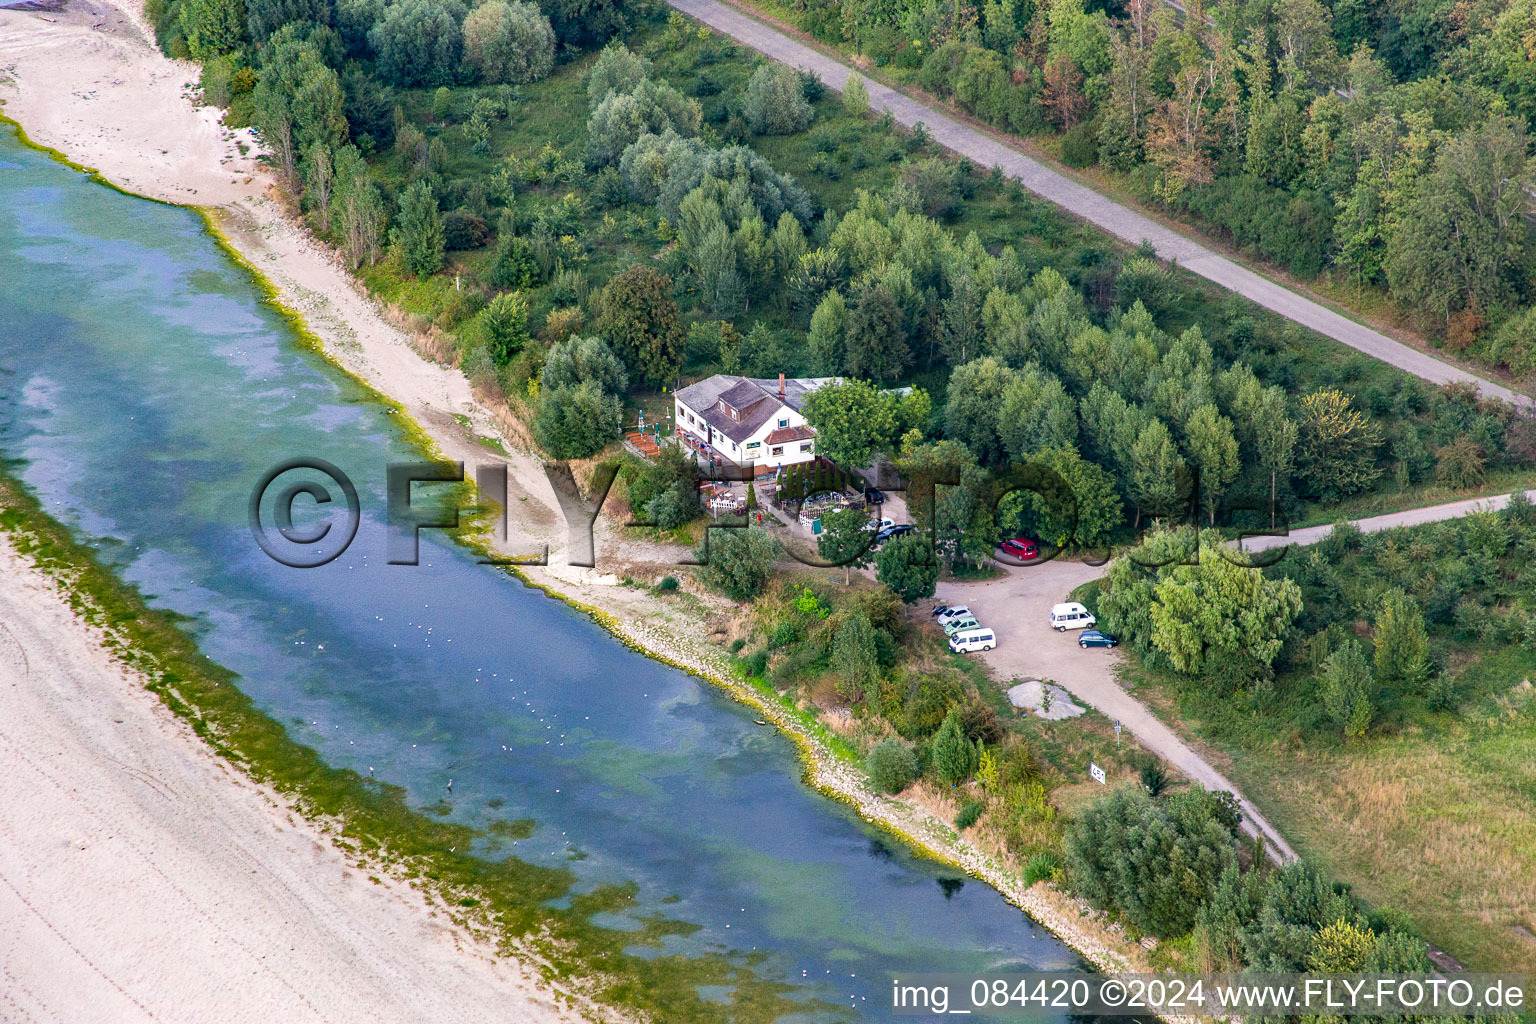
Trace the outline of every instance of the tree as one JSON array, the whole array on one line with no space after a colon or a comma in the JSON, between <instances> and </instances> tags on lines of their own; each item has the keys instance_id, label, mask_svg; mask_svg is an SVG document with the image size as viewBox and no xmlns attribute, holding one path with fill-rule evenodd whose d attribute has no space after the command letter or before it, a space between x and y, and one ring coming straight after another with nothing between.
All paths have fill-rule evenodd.
<instances>
[{"instance_id":1,"label":"tree","mask_svg":"<svg viewBox=\"0 0 1536 1024\"><path fill-rule=\"evenodd\" d=\"M877 551L874 558L877 570L877 579L908 604L931 597L935 592L939 569L935 554L927 538L917 531L889 539Z\"/></svg>"},{"instance_id":2,"label":"tree","mask_svg":"<svg viewBox=\"0 0 1536 1024\"><path fill-rule=\"evenodd\" d=\"M610 343L634 375L658 385L671 381L681 364L684 334L677 305L672 297L672 279L648 266L635 263L614 277L601 294L596 328Z\"/></svg>"},{"instance_id":3,"label":"tree","mask_svg":"<svg viewBox=\"0 0 1536 1024\"><path fill-rule=\"evenodd\" d=\"M842 95L842 103L846 112L854 116L861 117L867 113L869 108L869 98L868 91L862 76L855 72L849 72Z\"/></svg>"},{"instance_id":4,"label":"tree","mask_svg":"<svg viewBox=\"0 0 1536 1024\"><path fill-rule=\"evenodd\" d=\"M622 414L622 402L619 396L606 393L596 381L588 380L572 386L550 389L541 386L539 400L533 422L533 433L541 448L554 459L579 459L594 455L619 434Z\"/></svg>"},{"instance_id":5,"label":"tree","mask_svg":"<svg viewBox=\"0 0 1536 1024\"><path fill-rule=\"evenodd\" d=\"M1237 475L1240 467L1238 448L1231 421L1221 415L1214 404L1207 404L1196 410L1185 425L1185 432L1192 460L1199 470L1199 499L1209 518L1210 524L1214 526L1216 513L1225 492Z\"/></svg>"},{"instance_id":6,"label":"tree","mask_svg":"<svg viewBox=\"0 0 1536 1024\"><path fill-rule=\"evenodd\" d=\"M916 779L920 771L917 755L910 745L899 740L888 738L874 745L866 759L866 768L875 787L881 792L892 794L899 792Z\"/></svg>"},{"instance_id":7,"label":"tree","mask_svg":"<svg viewBox=\"0 0 1536 1024\"><path fill-rule=\"evenodd\" d=\"M1209 667L1222 675L1230 688L1268 672L1302 606L1301 589L1289 578L1270 580L1263 573L1234 562L1221 536L1213 531L1201 532L1198 565L1171 565L1160 573L1151 610L1152 642L1177 672L1194 675Z\"/></svg>"},{"instance_id":8,"label":"tree","mask_svg":"<svg viewBox=\"0 0 1536 1024\"><path fill-rule=\"evenodd\" d=\"M943 415L945 436L966 444L981 464L996 466L1002 461L1004 446L999 431L999 415L1004 392L1017 378L1016 373L989 356L959 366L951 376Z\"/></svg>"},{"instance_id":9,"label":"tree","mask_svg":"<svg viewBox=\"0 0 1536 1024\"><path fill-rule=\"evenodd\" d=\"M846 508L825 514L821 518L822 531L817 539L818 551L821 558L844 569L845 586L849 583L853 569L862 569L870 563L868 554L874 539L874 533L869 529L870 521L862 509Z\"/></svg>"},{"instance_id":10,"label":"tree","mask_svg":"<svg viewBox=\"0 0 1536 1024\"><path fill-rule=\"evenodd\" d=\"M190 0L182 7L181 18L190 55L194 60L205 61L237 49L244 41L246 30L246 7L243 0Z\"/></svg>"},{"instance_id":11,"label":"tree","mask_svg":"<svg viewBox=\"0 0 1536 1024\"><path fill-rule=\"evenodd\" d=\"M1045 69L1045 92L1042 101L1051 112L1051 119L1061 130L1069 129L1081 121L1088 109L1088 101L1083 91L1083 76L1069 56L1063 53L1051 59Z\"/></svg>"},{"instance_id":12,"label":"tree","mask_svg":"<svg viewBox=\"0 0 1536 1024\"><path fill-rule=\"evenodd\" d=\"M1414 598L1394 589L1385 595L1377 613L1374 640L1375 653L1374 666L1376 678L1386 681L1401 681L1411 688L1423 683L1430 673L1429 643L1423 614Z\"/></svg>"},{"instance_id":13,"label":"tree","mask_svg":"<svg viewBox=\"0 0 1536 1024\"><path fill-rule=\"evenodd\" d=\"M641 81L632 92L610 91L591 113L588 123L587 158L594 164L609 164L617 162L628 147L646 134L662 136L669 131L682 138L697 135L701 118L699 103L684 96L671 86L646 79Z\"/></svg>"},{"instance_id":14,"label":"tree","mask_svg":"<svg viewBox=\"0 0 1536 1024\"><path fill-rule=\"evenodd\" d=\"M831 657L832 668L838 675L838 691L852 702L858 703L864 700L869 689L878 680L878 666L875 628L862 610L856 610L845 618L833 638Z\"/></svg>"},{"instance_id":15,"label":"tree","mask_svg":"<svg viewBox=\"0 0 1536 1024\"><path fill-rule=\"evenodd\" d=\"M814 113L806 99L799 73L786 65L769 62L759 66L748 82L743 101L742 114L752 131L759 135L788 135L804 131L811 122Z\"/></svg>"},{"instance_id":16,"label":"tree","mask_svg":"<svg viewBox=\"0 0 1536 1024\"><path fill-rule=\"evenodd\" d=\"M458 0L398 0L385 9L384 17L369 31L369 43L377 55L379 73L387 82L406 87L438 86L450 83L459 66L462 41L461 23L465 12Z\"/></svg>"},{"instance_id":17,"label":"tree","mask_svg":"<svg viewBox=\"0 0 1536 1024\"><path fill-rule=\"evenodd\" d=\"M705 543L696 554L704 564L700 572L701 578L707 586L736 601L748 601L762 593L769 579L778 547L776 542L760 529L733 529L708 530Z\"/></svg>"},{"instance_id":18,"label":"tree","mask_svg":"<svg viewBox=\"0 0 1536 1024\"><path fill-rule=\"evenodd\" d=\"M998 411L998 434L1008 458L1015 462L1025 461L1032 454L1043 450L1076 447L1078 440L1077 405L1058 378L1037 366L1030 366L1004 386Z\"/></svg>"},{"instance_id":19,"label":"tree","mask_svg":"<svg viewBox=\"0 0 1536 1024\"><path fill-rule=\"evenodd\" d=\"M340 178L343 190L337 202L340 208L340 229L350 268L354 270L366 263L372 263L378 259L385 217L383 201L364 165L351 178Z\"/></svg>"},{"instance_id":20,"label":"tree","mask_svg":"<svg viewBox=\"0 0 1536 1024\"><path fill-rule=\"evenodd\" d=\"M589 105L595 107L612 92L627 93L633 92L641 83L649 78L651 63L646 57L632 53L621 41L615 39L607 45L599 55L586 77Z\"/></svg>"},{"instance_id":21,"label":"tree","mask_svg":"<svg viewBox=\"0 0 1536 1024\"><path fill-rule=\"evenodd\" d=\"M978 755L975 744L966 736L958 711L951 709L932 741L931 755L934 766L940 778L954 786L964 783L977 768Z\"/></svg>"},{"instance_id":22,"label":"tree","mask_svg":"<svg viewBox=\"0 0 1536 1024\"><path fill-rule=\"evenodd\" d=\"M1432 171L1423 177L1391 232L1386 261L1387 281L1393 294L1415 308L1434 313L1445 323L1461 308L1485 315L1510 299L1519 283L1526 252L1526 235L1523 217L1531 174L1526 133L1522 121L1495 113L1481 127L1460 133L1439 147Z\"/></svg>"},{"instance_id":23,"label":"tree","mask_svg":"<svg viewBox=\"0 0 1536 1024\"><path fill-rule=\"evenodd\" d=\"M845 335L845 374L885 382L897 379L910 363L911 357L904 314L891 292L879 282L863 282L853 287Z\"/></svg>"},{"instance_id":24,"label":"tree","mask_svg":"<svg viewBox=\"0 0 1536 1024\"><path fill-rule=\"evenodd\" d=\"M1301 399L1296 454L1296 472L1308 491L1328 501L1336 501L1368 488L1382 472L1376 461L1376 451L1381 442L1379 429L1352 406L1350 398L1337 389L1328 388L1312 392Z\"/></svg>"},{"instance_id":25,"label":"tree","mask_svg":"<svg viewBox=\"0 0 1536 1024\"><path fill-rule=\"evenodd\" d=\"M1015 535L1029 535L1061 548L1089 548L1106 544L1112 532L1123 520L1122 503L1115 491L1113 478L1109 472L1085 459L1072 447L1055 447L1034 453L1028 457L1028 464L1048 470L1066 484L1067 495L1044 494L1035 490L1012 491L999 503L998 516L1000 524Z\"/></svg>"},{"instance_id":26,"label":"tree","mask_svg":"<svg viewBox=\"0 0 1536 1024\"><path fill-rule=\"evenodd\" d=\"M496 296L479 314L486 343L496 365L504 365L531 340L528 328L528 303L521 293L503 293Z\"/></svg>"},{"instance_id":27,"label":"tree","mask_svg":"<svg viewBox=\"0 0 1536 1024\"><path fill-rule=\"evenodd\" d=\"M1367 926L1341 918L1320 929L1314 937L1307 959L1307 970L1320 973L1360 973L1367 970L1377 944L1377 937Z\"/></svg>"},{"instance_id":28,"label":"tree","mask_svg":"<svg viewBox=\"0 0 1536 1024\"><path fill-rule=\"evenodd\" d=\"M895 441L897 426L895 402L867 382L855 379L845 379L821 386L807 396L802 410L807 422L816 433L816 451L841 466L856 468L869 465L878 450L889 448Z\"/></svg>"},{"instance_id":29,"label":"tree","mask_svg":"<svg viewBox=\"0 0 1536 1024\"><path fill-rule=\"evenodd\" d=\"M627 380L622 364L601 339L573 337L552 344L545 357L533 425L534 436L542 448L554 458L584 458L595 454L621 433L622 396ZM696 514L696 505L691 509L684 503L673 510L685 521ZM642 505L645 496L632 487L631 497ZM696 493L689 481L688 498Z\"/></svg>"},{"instance_id":30,"label":"tree","mask_svg":"<svg viewBox=\"0 0 1536 1024\"><path fill-rule=\"evenodd\" d=\"M252 95L255 122L272 153L285 184L291 188L297 187L299 158L318 144L330 151L340 148L346 141L347 126L344 95L336 73L325 64L316 46L290 39L268 47L257 84Z\"/></svg>"},{"instance_id":31,"label":"tree","mask_svg":"<svg viewBox=\"0 0 1536 1024\"><path fill-rule=\"evenodd\" d=\"M406 268L421 278L426 278L440 269L444 261L445 235L437 204L430 185L426 181L418 180L401 194L399 211L391 238L401 249Z\"/></svg>"},{"instance_id":32,"label":"tree","mask_svg":"<svg viewBox=\"0 0 1536 1024\"><path fill-rule=\"evenodd\" d=\"M1371 670L1361 645L1356 639L1349 638L1342 643L1339 648L1329 655L1319 680L1319 690L1324 708L1331 720L1342 729L1346 737L1359 737L1364 735L1369 726L1373 713L1370 691L1371 683Z\"/></svg>"},{"instance_id":33,"label":"tree","mask_svg":"<svg viewBox=\"0 0 1536 1024\"><path fill-rule=\"evenodd\" d=\"M1154 800L1138 789L1117 789L1094 803L1066 829L1064 856L1074 889L1096 907L1116 910L1136 929L1155 936L1169 937L1188 933L1194 925L1198 909L1212 899L1220 880L1235 867L1235 821L1218 796L1195 787L1166 800Z\"/></svg>"},{"instance_id":34,"label":"tree","mask_svg":"<svg viewBox=\"0 0 1536 1024\"><path fill-rule=\"evenodd\" d=\"M553 67L556 43L553 32L547 19L534 4L518 1L489 0L469 14L463 25L464 60L478 71L481 81L489 83L523 83L537 81L548 76Z\"/></svg>"},{"instance_id":35,"label":"tree","mask_svg":"<svg viewBox=\"0 0 1536 1024\"><path fill-rule=\"evenodd\" d=\"M1281 0L1275 6L1277 39L1282 50L1278 65L1288 90L1301 87L1313 90L1320 90L1335 84L1342 65L1332 35L1332 19L1327 8L1315 0Z\"/></svg>"},{"instance_id":36,"label":"tree","mask_svg":"<svg viewBox=\"0 0 1536 1024\"><path fill-rule=\"evenodd\" d=\"M812 314L807 342L819 370L827 374L838 374L844 359L844 336L847 318L847 306L840 292L835 289L828 292Z\"/></svg>"},{"instance_id":37,"label":"tree","mask_svg":"<svg viewBox=\"0 0 1536 1024\"><path fill-rule=\"evenodd\" d=\"M605 393L621 396L627 387L628 380L623 364L601 338L572 336L563 340L554 342L546 352L541 377L541 389L556 389L575 386L586 381L595 381Z\"/></svg>"},{"instance_id":38,"label":"tree","mask_svg":"<svg viewBox=\"0 0 1536 1024\"><path fill-rule=\"evenodd\" d=\"M330 21L330 8L326 0L245 0L245 23L252 41L259 44L264 42L285 25L296 23L310 23L316 25L328 25Z\"/></svg>"},{"instance_id":39,"label":"tree","mask_svg":"<svg viewBox=\"0 0 1536 1024\"><path fill-rule=\"evenodd\" d=\"M603 42L622 35L630 27L627 13L631 5L629 0L549 0L545 6L557 39L562 45L591 50Z\"/></svg>"},{"instance_id":40,"label":"tree","mask_svg":"<svg viewBox=\"0 0 1536 1024\"><path fill-rule=\"evenodd\" d=\"M1179 505L1179 479L1186 468L1167 428L1160 420L1152 419L1140 431L1131 450L1129 478L1129 493L1136 510L1136 526L1144 512L1154 516L1166 516L1173 512Z\"/></svg>"}]
</instances>

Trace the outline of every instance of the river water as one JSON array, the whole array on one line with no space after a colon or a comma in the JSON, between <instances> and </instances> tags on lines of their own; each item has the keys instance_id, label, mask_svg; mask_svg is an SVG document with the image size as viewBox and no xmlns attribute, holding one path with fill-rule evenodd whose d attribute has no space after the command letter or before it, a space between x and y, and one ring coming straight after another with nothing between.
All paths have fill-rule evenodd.
<instances>
[{"instance_id":1,"label":"river water","mask_svg":"<svg viewBox=\"0 0 1536 1024\"><path fill-rule=\"evenodd\" d=\"M753 954L757 972L849 1009L815 1016L883 1020L892 972L1080 968L1078 957L989 888L917 857L804 785L794 747L710 685L630 651L589 620L424 531L419 566L387 565L382 515L386 464L417 459L389 412L297 341L283 319L263 306L249 278L220 252L194 213L121 195L24 147L0 128L0 452L56 516L160 607L186 615L203 651L235 672L258 705L330 761L405 787L413 803L477 827L498 819L534 819L535 833L498 853L574 871L580 891L608 881L638 886L635 909L601 923L625 929L652 915L697 924L692 935L667 939L671 951ZM251 488L279 460L314 455L338 465L358 484L363 516L357 539L339 559L315 570L283 567L256 548L247 521Z\"/></svg>"}]
</instances>

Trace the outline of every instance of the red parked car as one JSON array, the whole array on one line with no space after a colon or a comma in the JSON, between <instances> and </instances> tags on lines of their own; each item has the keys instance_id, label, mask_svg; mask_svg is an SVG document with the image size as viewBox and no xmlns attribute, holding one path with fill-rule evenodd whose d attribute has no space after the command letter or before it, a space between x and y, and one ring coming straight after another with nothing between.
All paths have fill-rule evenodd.
<instances>
[{"instance_id":1,"label":"red parked car","mask_svg":"<svg viewBox=\"0 0 1536 1024\"><path fill-rule=\"evenodd\" d=\"M1003 541L1000 546L1000 550L1006 554L1023 561L1033 560L1039 557L1039 549L1038 542L1030 538L1024 537L1018 537Z\"/></svg>"}]
</instances>

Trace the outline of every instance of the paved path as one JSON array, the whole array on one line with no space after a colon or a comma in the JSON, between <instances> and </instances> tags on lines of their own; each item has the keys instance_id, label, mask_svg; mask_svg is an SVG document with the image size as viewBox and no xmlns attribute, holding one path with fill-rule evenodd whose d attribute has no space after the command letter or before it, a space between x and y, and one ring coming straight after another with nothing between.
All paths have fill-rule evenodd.
<instances>
[{"instance_id":1,"label":"paved path","mask_svg":"<svg viewBox=\"0 0 1536 1024\"><path fill-rule=\"evenodd\" d=\"M1133 245L1149 241L1162 259L1177 260L1181 266L1301 325L1434 384L1462 382L1474 384L1481 394L1530 408L1536 405L1531 398L1452 366L1377 332L1275 283L1167 227L1088 188L974 128L885 85L866 79L872 110L890 110L895 120L907 127L923 122L938 143L984 167L998 167L1036 194ZM814 72L828 87L841 92L851 71L846 65L717 0L667 0L672 7L775 60Z\"/></svg>"},{"instance_id":2,"label":"paved path","mask_svg":"<svg viewBox=\"0 0 1536 1024\"><path fill-rule=\"evenodd\" d=\"M1113 666L1120 652L1078 649L1075 633L1058 634L1046 624L1050 606L1065 599L1073 589L1102 575L1105 568L1065 560L1025 566L1004 566L1005 578L977 583L941 583L936 594L937 602L964 604L998 632L1000 647L981 655L1001 678L1050 678L1107 717L1118 721L1144 748L1172 764L1191 779L1212 790L1227 790L1235 793L1245 816L1243 829L1251 835L1263 834L1273 858L1284 863L1297 857L1281 835L1220 771L1192 748L1143 703L1119 685ZM1462 517L1477 508L1503 509L1512 495L1505 494L1444 504L1356 520L1355 524L1365 533ZM1334 527L1327 525L1296 530L1286 537L1250 538L1243 547L1251 551L1271 549L1288 544L1305 545L1320 542Z\"/></svg>"}]
</instances>

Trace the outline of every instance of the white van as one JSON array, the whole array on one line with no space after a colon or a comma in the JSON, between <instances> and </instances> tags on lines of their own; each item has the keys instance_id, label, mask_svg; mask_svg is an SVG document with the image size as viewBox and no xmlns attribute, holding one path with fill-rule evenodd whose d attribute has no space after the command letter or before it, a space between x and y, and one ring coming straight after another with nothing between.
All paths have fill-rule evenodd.
<instances>
[{"instance_id":1,"label":"white van","mask_svg":"<svg viewBox=\"0 0 1536 1024\"><path fill-rule=\"evenodd\" d=\"M1090 628L1096 624L1096 619L1081 603L1069 602L1054 605L1050 611L1049 622L1052 628L1058 631L1065 631L1069 629Z\"/></svg>"},{"instance_id":2,"label":"white van","mask_svg":"<svg viewBox=\"0 0 1536 1024\"><path fill-rule=\"evenodd\" d=\"M949 638L949 646L952 651L958 653L966 653L990 650L996 646L996 641L994 633L990 628L981 627L960 630Z\"/></svg>"}]
</instances>

